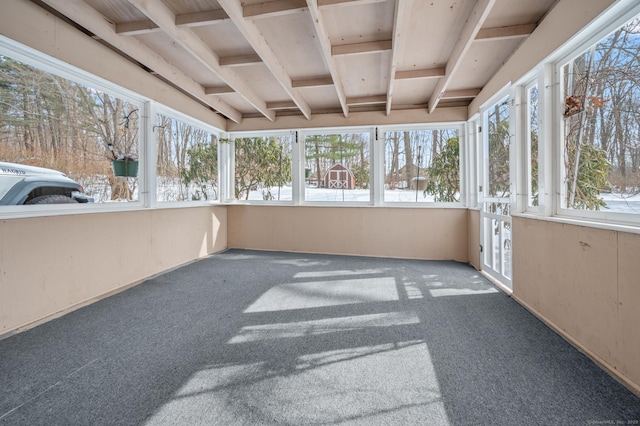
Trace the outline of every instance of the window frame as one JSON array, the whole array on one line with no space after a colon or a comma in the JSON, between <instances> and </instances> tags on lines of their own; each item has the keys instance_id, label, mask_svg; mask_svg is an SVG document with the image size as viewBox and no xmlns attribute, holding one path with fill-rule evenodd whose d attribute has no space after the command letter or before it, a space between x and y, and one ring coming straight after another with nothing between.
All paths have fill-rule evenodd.
<instances>
[{"instance_id":1,"label":"window frame","mask_svg":"<svg viewBox=\"0 0 640 426\"><path fill-rule=\"evenodd\" d=\"M354 207L371 206L376 205L375 175L378 169L376 166L377 155L376 142L376 128L373 126L365 126L363 127L345 127L311 128L298 131L298 150L293 150L299 155L294 161L298 166L297 168L299 172L298 176L293 176L299 186L298 198L294 197L294 204L299 205L311 206ZM370 152L369 159L369 201L346 201L342 202L330 201L310 201L306 200L306 196L305 185L303 184L304 176L304 167L306 160L306 137L314 135L337 135L347 133L369 133L369 148Z\"/></svg>"},{"instance_id":2,"label":"window frame","mask_svg":"<svg viewBox=\"0 0 640 426\"><path fill-rule=\"evenodd\" d=\"M221 152L220 148L222 132L218 129L211 125L196 119L181 112L164 105L153 102L151 102L152 107L149 110L148 119L151 130L149 141L149 161L152 165L147 176L149 184L147 189L151 199L150 203L152 207L173 207L204 206L221 203L221 181L220 158ZM189 200L177 201L158 201L156 183L157 176L156 169L157 157L158 137L155 131L156 123L156 119L158 115L165 115L197 128L208 132L217 138L218 164L218 171L217 175L218 182L216 190L218 195L216 200L197 200L193 201Z\"/></svg>"},{"instance_id":3,"label":"window frame","mask_svg":"<svg viewBox=\"0 0 640 426\"><path fill-rule=\"evenodd\" d=\"M376 189L379 194L379 205L386 207L434 208L453 208L466 207L468 204L469 183L468 178L469 172L464 166L470 162L469 153L467 146L466 122L457 122L430 124L394 125L377 126L378 137L376 151L380 153L380 158L378 170L380 170L378 181L376 183ZM453 202L437 202L431 201L409 202L401 202L385 201L384 196L384 177L386 170L385 158L384 158L386 138L385 133L390 132L417 131L448 130L457 129L459 141L459 178L460 194L459 201Z\"/></svg>"},{"instance_id":4,"label":"window frame","mask_svg":"<svg viewBox=\"0 0 640 426\"><path fill-rule=\"evenodd\" d=\"M235 132L228 134L228 150L219 150L219 164L224 157L228 165L225 170L219 165L219 172L227 175L227 188L224 198L219 197L219 200L227 204L245 204L268 205L294 205L299 197L300 189L299 177L301 177L299 167L300 163L299 158L299 132L294 130L279 130L275 131L261 131ZM244 200L235 198L235 138L259 138L276 137L278 136L289 136L293 138L291 149L292 194L292 200ZM220 146L226 142L218 142Z\"/></svg>"},{"instance_id":5,"label":"window frame","mask_svg":"<svg viewBox=\"0 0 640 426\"><path fill-rule=\"evenodd\" d=\"M222 200L221 164L218 168L218 199L203 201L181 201L157 202L156 182L157 140L154 130L156 114L165 114L213 134L220 140L223 132L218 128L107 80L65 62L52 57L4 36L0 34L0 54L4 55L44 72L54 75L105 93L137 106L141 112L138 136L138 155L139 159L138 182L138 200L119 203L89 203L80 205L66 204L55 204L40 206L36 209L19 206L3 206L0 210L0 218L6 219L78 214L100 213L143 210L151 208L182 208L221 204ZM218 148L218 158L220 164L220 142Z\"/></svg>"},{"instance_id":6,"label":"window frame","mask_svg":"<svg viewBox=\"0 0 640 426\"><path fill-rule=\"evenodd\" d=\"M636 4L621 2L620 9L615 16L598 22L570 43L564 46L557 56L551 59L550 63L553 69L553 78L551 82L553 89L552 100L554 104L552 126L553 137L556 142L553 152L557 159L554 169L554 207L551 214L559 218L623 226L627 225L636 226L640 225L640 213L629 213L574 209L565 207L566 191L564 159L565 139L563 128L562 110L564 91L563 67L581 55L633 19L640 18L640 4ZM544 108L552 108L548 101L545 101Z\"/></svg>"},{"instance_id":7,"label":"window frame","mask_svg":"<svg viewBox=\"0 0 640 426\"><path fill-rule=\"evenodd\" d=\"M0 54L4 55L44 72L88 87L118 98L138 107L140 111L147 111L149 100L136 93L83 70L40 52L27 46L0 35ZM2 206L0 213L0 218L18 218L48 216L62 214L71 214L136 210L148 207L148 199L144 196L148 191L148 183L147 174L149 166L146 160L147 150L146 140L148 131L147 124L147 116L143 113L139 119L140 125L138 136L138 156L139 160L138 181L138 200L120 203L88 203L80 205L69 204L65 205L53 204L40 206L36 209L28 208L24 206Z\"/></svg>"}]
</instances>

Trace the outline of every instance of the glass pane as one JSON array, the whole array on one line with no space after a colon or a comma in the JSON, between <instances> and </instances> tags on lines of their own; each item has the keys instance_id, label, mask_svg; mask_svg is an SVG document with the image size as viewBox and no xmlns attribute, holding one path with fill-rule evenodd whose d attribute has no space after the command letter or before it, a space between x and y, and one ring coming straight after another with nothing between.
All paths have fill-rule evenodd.
<instances>
[{"instance_id":1,"label":"glass pane","mask_svg":"<svg viewBox=\"0 0 640 426\"><path fill-rule=\"evenodd\" d=\"M138 197L138 145L140 106L103 91L68 80L30 66L6 56L0 55L0 131L0 161L47 168L62 172L84 188L84 193L96 202L123 201L136 201ZM33 192L25 202L33 202Z\"/></svg>"},{"instance_id":2,"label":"glass pane","mask_svg":"<svg viewBox=\"0 0 640 426\"><path fill-rule=\"evenodd\" d=\"M494 197L509 197L510 193L509 158L509 98L505 98L487 110L487 115L488 159L489 196Z\"/></svg>"},{"instance_id":3,"label":"glass pane","mask_svg":"<svg viewBox=\"0 0 640 426\"><path fill-rule=\"evenodd\" d=\"M292 135L279 135L277 136L236 138L234 141L235 145L235 195L236 199L250 200L283 201L292 200Z\"/></svg>"},{"instance_id":4,"label":"glass pane","mask_svg":"<svg viewBox=\"0 0 640 426\"><path fill-rule=\"evenodd\" d=\"M487 202L484 205L485 212L488 213L505 216L510 216L510 203Z\"/></svg>"},{"instance_id":5,"label":"glass pane","mask_svg":"<svg viewBox=\"0 0 640 426\"><path fill-rule=\"evenodd\" d=\"M538 149L539 127L538 85L535 85L528 89L527 93L528 103L527 101L528 108L529 124L527 145L528 157L528 200L528 206L538 206L538 196L539 192L538 183Z\"/></svg>"},{"instance_id":6,"label":"glass pane","mask_svg":"<svg viewBox=\"0 0 640 426\"><path fill-rule=\"evenodd\" d=\"M157 176L156 180L157 190L157 198L158 202L178 201L216 200L218 192L218 147L217 138L209 132L171 117L157 114L154 130L157 138Z\"/></svg>"},{"instance_id":7,"label":"glass pane","mask_svg":"<svg viewBox=\"0 0 640 426\"><path fill-rule=\"evenodd\" d=\"M563 207L575 209L600 210L633 213L640 213L640 123L637 112L640 108L640 20L636 18L607 37L562 67L564 97L563 118L564 138L564 188Z\"/></svg>"},{"instance_id":8,"label":"glass pane","mask_svg":"<svg viewBox=\"0 0 640 426\"><path fill-rule=\"evenodd\" d=\"M386 132L384 157L385 161L384 202L456 202L460 200L459 157L459 137L457 129L434 129L428 130Z\"/></svg>"},{"instance_id":9,"label":"glass pane","mask_svg":"<svg viewBox=\"0 0 640 426\"><path fill-rule=\"evenodd\" d=\"M484 262L489 268L493 269L493 259L492 238L493 234L492 225L492 219L488 218L484 218L484 228L483 232L484 240L483 244Z\"/></svg>"},{"instance_id":10,"label":"glass pane","mask_svg":"<svg viewBox=\"0 0 640 426\"><path fill-rule=\"evenodd\" d=\"M500 272L502 271L501 256L501 224L502 222L496 219L491 219L491 226L490 230L491 238L492 266L495 271Z\"/></svg>"},{"instance_id":11,"label":"glass pane","mask_svg":"<svg viewBox=\"0 0 640 426\"><path fill-rule=\"evenodd\" d=\"M370 201L370 142L371 136L369 132L361 133L319 134L306 136L305 141L305 201L343 202L348 201L363 202Z\"/></svg>"},{"instance_id":12,"label":"glass pane","mask_svg":"<svg viewBox=\"0 0 640 426\"><path fill-rule=\"evenodd\" d=\"M505 221L501 221L501 226L502 258L502 262L503 268L502 273L506 278L511 279L512 272L511 269L511 256L512 252L511 235L511 224Z\"/></svg>"}]
</instances>

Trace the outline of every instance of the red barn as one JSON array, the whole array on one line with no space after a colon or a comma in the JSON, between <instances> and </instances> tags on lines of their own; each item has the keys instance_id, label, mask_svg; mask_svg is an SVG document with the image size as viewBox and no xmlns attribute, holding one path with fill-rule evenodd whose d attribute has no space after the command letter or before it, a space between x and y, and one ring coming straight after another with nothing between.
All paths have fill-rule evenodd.
<instances>
[{"instance_id":1,"label":"red barn","mask_svg":"<svg viewBox=\"0 0 640 426\"><path fill-rule=\"evenodd\" d=\"M325 188L348 189L354 189L356 183L355 178L349 169L340 164L336 164L328 170L323 179L323 185Z\"/></svg>"}]
</instances>

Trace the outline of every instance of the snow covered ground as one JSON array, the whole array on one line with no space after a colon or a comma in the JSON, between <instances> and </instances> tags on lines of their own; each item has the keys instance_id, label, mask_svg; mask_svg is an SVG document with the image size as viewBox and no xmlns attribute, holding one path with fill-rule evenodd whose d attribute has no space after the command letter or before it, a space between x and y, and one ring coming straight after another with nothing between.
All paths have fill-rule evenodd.
<instances>
[{"instance_id":1,"label":"snow covered ground","mask_svg":"<svg viewBox=\"0 0 640 426\"><path fill-rule=\"evenodd\" d=\"M367 189L355 189L351 190L318 188L314 186L308 186L304 188L305 194L304 201L313 202L339 203L346 202L361 202L368 203L371 199L371 191ZM608 206L600 210L604 212L610 212L640 214L640 195L624 197L620 194L610 193L604 193L600 195ZM383 194L384 202L391 203L416 203L420 204L433 202L433 196L429 195L425 196L421 191L396 189L392 190L386 189ZM191 188L189 194L184 194L180 187L179 183L173 186L165 181L158 184L158 202L179 200L195 192L197 188ZM99 180L95 182L83 182L86 191L89 195L94 197L96 202L110 202L110 189L107 183ZM275 187L270 188L271 201L281 201L286 202L292 200L292 187L288 185L279 188ZM257 200L261 201L268 199L266 190L250 191L249 200ZM208 200L218 199L215 191L209 191ZM138 187L134 187L133 201L138 199Z\"/></svg>"},{"instance_id":2,"label":"snow covered ground","mask_svg":"<svg viewBox=\"0 0 640 426\"><path fill-rule=\"evenodd\" d=\"M305 201L312 202L369 202L371 199L371 191L368 189L354 189L350 190L344 189L334 189L318 188L315 186L308 186L304 188L305 194ZM429 195L425 197L422 191L392 190L384 190L384 202L417 202L421 203L428 202L433 202L433 196ZM291 186L285 186L280 188L279 193L277 187L271 188L270 192L273 197L273 200L288 201L292 200L292 190ZM249 200L264 200L263 191L252 191L249 196Z\"/></svg>"},{"instance_id":3,"label":"snow covered ground","mask_svg":"<svg viewBox=\"0 0 640 426\"><path fill-rule=\"evenodd\" d=\"M640 195L637 195L629 197L624 197L619 194L611 193L604 193L606 194L601 194L601 196L608 206L600 211L609 212L632 213L639 214L640 212Z\"/></svg>"}]
</instances>

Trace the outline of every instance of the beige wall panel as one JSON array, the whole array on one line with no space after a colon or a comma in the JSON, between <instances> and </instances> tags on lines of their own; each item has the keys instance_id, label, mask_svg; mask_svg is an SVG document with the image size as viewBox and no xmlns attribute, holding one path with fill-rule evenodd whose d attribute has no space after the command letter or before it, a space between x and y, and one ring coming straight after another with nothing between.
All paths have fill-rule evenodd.
<instances>
[{"instance_id":1,"label":"beige wall panel","mask_svg":"<svg viewBox=\"0 0 640 426\"><path fill-rule=\"evenodd\" d=\"M467 209L436 209L332 207L250 206L228 206L228 235L229 247L253 249L342 254L405 258L436 259L452 259L468 262L468 248Z\"/></svg>"},{"instance_id":2,"label":"beige wall panel","mask_svg":"<svg viewBox=\"0 0 640 426\"><path fill-rule=\"evenodd\" d=\"M543 316L589 348L597 355L611 360L616 345L612 327L617 323L617 288L616 232L612 231L571 225L518 218L513 218L514 230L514 259L513 290L516 297L538 310Z\"/></svg>"},{"instance_id":3,"label":"beige wall panel","mask_svg":"<svg viewBox=\"0 0 640 426\"><path fill-rule=\"evenodd\" d=\"M636 234L618 233L618 276L619 282L618 286L619 296L618 300L620 328L619 345L621 362L618 369L640 387L640 235Z\"/></svg>"},{"instance_id":4,"label":"beige wall panel","mask_svg":"<svg viewBox=\"0 0 640 426\"><path fill-rule=\"evenodd\" d=\"M640 333L637 326L640 322L640 285L640 264L637 259L640 248L640 235L554 222L513 217L513 295L519 300L569 337L635 388L640 390Z\"/></svg>"},{"instance_id":5,"label":"beige wall panel","mask_svg":"<svg viewBox=\"0 0 640 426\"><path fill-rule=\"evenodd\" d=\"M0 34L67 63L157 101L223 130L226 126L224 119L161 81L139 67L124 59L116 53L30 2L26 0L2 0L2 13L0 13Z\"/></svg>"},{"instance_id":6,"label":"beige wall panel","mask_svg":"<svg viewBox=\"0 0 640 426\"><path fill-rule=\"evenodd\" d=\"M214 207L212 212L211 207L200 207L202 208L181 209L177 212L176 209L156 210L152 212L151 251L154 263L153 267L158 269L163 270L203 257L211 253L223 250L226 246L226 225L226 207Z\"/></svg>"},{"instance_id":7,"label":"beige wall panel","mask_svg":"<svg viewBox=\"0 0 640 426\"><path fill-rule=\"evenodd\" d=\"M468 250L469 263L474 267L479 270L481 269L480 256L480 210L468 210L468 237L469 241Z\"/></svg>"},{"instance_id":8,"label":"beige wall panel","mask_svg":"<svg viewBox=\"0 0 640 426\"><path fill-rule=\"evenodd\" d=\"M10 219L0 220L0 335L64 311L132 284L150 276L226 247L226 208L203 208L154 210Z\"/></svg>"}]
</instances>

